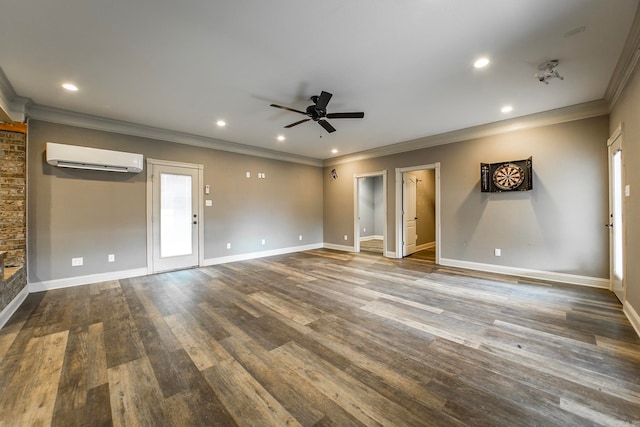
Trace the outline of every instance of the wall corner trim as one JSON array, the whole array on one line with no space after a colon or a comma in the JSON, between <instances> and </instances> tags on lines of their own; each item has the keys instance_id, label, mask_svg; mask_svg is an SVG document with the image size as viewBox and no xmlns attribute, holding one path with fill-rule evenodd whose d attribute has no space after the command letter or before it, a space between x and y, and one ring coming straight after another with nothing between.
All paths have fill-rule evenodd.
<instances>
[{"instance_id":1,"label":"wall corner trim","mask_svg":"<svg viewBox=\"0 0 640 427\"><path fill-rule=\"evenodd\" d=\"M328 249L340 251L350 252L354 252L355 250L356 249L352 246L341 245L329 243L323 243L323 248Z\"/></svg>"},{"instance_id":2,"label":"wall corner trim","mask_svg":"<svg viewBox=\"0 0 640 427\"><path fill-rule=\"evenodd\" d=\"M136 269L79 276L51 280L38 282L30 282L28 286L30 292L32 293L77 286L108 281L113 280L117 280L143 276L148 274L146 267Z\"/></svg>"},{"instance_id":3,"label":"wall corner trim","mask_svg":"<svg viewBox=\"0 0 640 427\"><path fill-rule=\"evenodd\" d=\"M640 338L640 316L627 300L623 305L623 310L637 334Z\"/></svg>"},{"instance_id":4,"label":"wall corner trim","mask_svg":"<svg viewBox=\"0 0 640 427\"><path fill-rule=\"evenodd\" d=\"M481 271L486 272L502 274L527 278L557 282L596 288L610 289L610 283L609 279L546 271L490 264L459 260L440 258L440 265Z\"/></svg>"},{"instance_id":5,"label":"wall corner trim","mask_svg":"<svg viewBox=\"0 0 640 427\"><path fill-rule=\"evenodd\" d=\"M11 317L18 309L27 297L29 294L29 287L25 286L16 296L0 313L0 328L4 327L5 325Z\"/></svg>"},{"instance_id":6,"label":"wall corner trim","mask_svg":"<svg viewBox=\"0 0 640 427\"><path fill-rule=\"evenodd\" d=\"M209 266L228 263L249 260L266 257L310 250L323 248L323 243L316 243L314 244L304 245L271 250L261 251L227 256L214 258L204 259L201 267Z\"/></svg>"}]
</instances>

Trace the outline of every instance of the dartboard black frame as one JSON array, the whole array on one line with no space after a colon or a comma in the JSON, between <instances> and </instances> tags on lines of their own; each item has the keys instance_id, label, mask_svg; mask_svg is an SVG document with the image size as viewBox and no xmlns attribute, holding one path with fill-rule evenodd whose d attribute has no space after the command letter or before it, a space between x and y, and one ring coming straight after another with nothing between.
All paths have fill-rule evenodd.
<instances>
[{"instance_id":1,"label":"dartboard black frame","mask_svg":"<svg viewBox=\"0 0 640 427\"><path fill-rule=\"evenodd\" d=\"M480 168L480 184L482 192L499 192L528 191L533 189L532 156L527 159L494 163L481 163Z\"/></svg>"}]
</instances>

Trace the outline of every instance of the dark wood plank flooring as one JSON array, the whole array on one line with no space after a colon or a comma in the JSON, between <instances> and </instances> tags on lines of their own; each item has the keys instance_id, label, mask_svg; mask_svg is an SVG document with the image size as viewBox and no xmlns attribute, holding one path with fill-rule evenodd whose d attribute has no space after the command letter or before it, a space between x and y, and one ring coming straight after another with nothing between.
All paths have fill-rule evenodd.
<instances>
[{"instance_id":1,"label":"dark wood plank flooring","mask_svg":"<svg viewBox=\"0 0 640 427\"><path fill-rule=\"evenodd\" d=\"M610 291L439 267L419 256L395 260L368 253L355 254L319 250L32 294L0 332L0 426L54 425L59 426L187 426L191 425L314 426L384 425L389 426L594 426L640 425L640 341Z\"/></svg>"}]
</instances>

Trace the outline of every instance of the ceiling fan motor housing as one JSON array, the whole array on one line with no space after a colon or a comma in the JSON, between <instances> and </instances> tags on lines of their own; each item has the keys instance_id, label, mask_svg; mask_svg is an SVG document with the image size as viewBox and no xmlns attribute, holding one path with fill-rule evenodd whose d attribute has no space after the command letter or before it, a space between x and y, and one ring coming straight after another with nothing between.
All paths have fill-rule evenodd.
<instances>
[{"instance_id":1,"label":"ceiling fan motor housing","mask_svg":"<svg viewBox=\"0 0 640 427\"><path fill-rule=\"evenodd\" d=\"M306 108L306 112L314 121L318 121L318 120L326 115L326 110L318 108L316 105L311 105Z\"/></svg>"}]
</instances>

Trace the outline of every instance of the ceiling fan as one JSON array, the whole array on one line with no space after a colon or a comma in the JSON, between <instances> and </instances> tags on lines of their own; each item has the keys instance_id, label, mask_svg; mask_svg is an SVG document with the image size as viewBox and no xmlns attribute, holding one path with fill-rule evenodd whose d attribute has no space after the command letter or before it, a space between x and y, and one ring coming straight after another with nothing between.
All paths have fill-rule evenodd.
<instances>
[{"instance_id":1,"label":"ceiling fan","mask_svg":"<svg viewBox=\"0 0 640 427\"><path fill-rule=\"evenodd\" d=\"M314 105L307 106L306 111L302 111L287 107L274 104L269 105L272 107L278 108L294 112L310 117L285 126L285 128L289 128L311 120L318 122L327 132L331 133L337 130L324 118L332 119L355 118L364 118L364 112L327 113L326 108L333 94L324 91L323 90L319 96L311 96L310 98Z\"/></svg>"}]
</instances>

